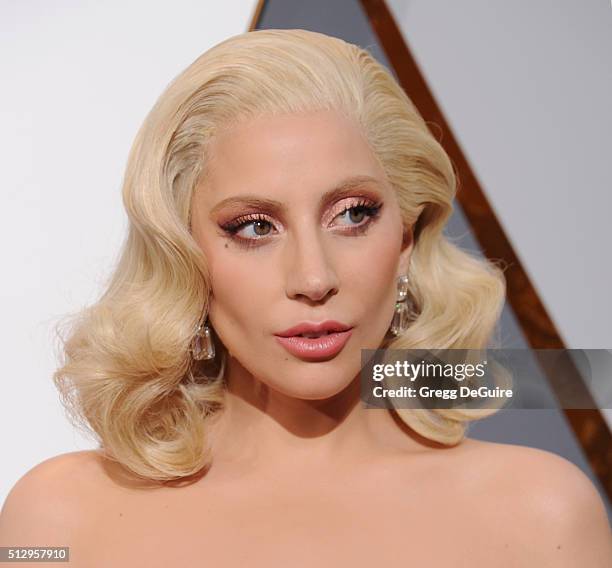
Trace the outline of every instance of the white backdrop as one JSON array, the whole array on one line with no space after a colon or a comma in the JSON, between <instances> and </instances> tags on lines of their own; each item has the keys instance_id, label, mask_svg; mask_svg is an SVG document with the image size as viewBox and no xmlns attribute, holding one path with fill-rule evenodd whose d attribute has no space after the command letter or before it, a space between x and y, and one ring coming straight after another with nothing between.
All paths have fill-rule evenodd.
<instances>
[{"instance_id":1,"label":"white backdrop","mask_svg":"<svg viewBox=\"0 0 612 568\"><path fill-rule=\"evenodd\" d=\"M0 236L2 243L2 278L0 284L2 383L0 499L1 503L16 480L34 465L53 455L93 447L94 443L75 432L65 418L51 376L56 364L51 329L59 317L95 301L115 259L126 229L126 217L122 208L120 187L130 145L144 117L167 84L205 50L225 38L246 31L256 4L256 0L176 0L172 2L65 0L4 0L0 5L0 142L2 198Z\"/></svg>"}]
</instances>

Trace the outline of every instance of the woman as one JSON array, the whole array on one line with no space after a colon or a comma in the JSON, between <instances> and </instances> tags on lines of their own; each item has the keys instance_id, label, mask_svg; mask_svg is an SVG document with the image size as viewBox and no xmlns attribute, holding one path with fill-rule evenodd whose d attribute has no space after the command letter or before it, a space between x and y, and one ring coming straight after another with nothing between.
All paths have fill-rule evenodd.
<instances>
[{"instance_id":1,"label":"woman","mask_svg":"<svg viewBox=\"0 0 612 568\"><path fill-rule=\"evenodd\" d=\"M596 489L579 469L561 457L535 449L474 441L465 437L468 417L457 410L367 410L359 403L361 349L483 347L488 343L504 299L504 280L499 268L469 256L446 240L441 231L451 211L456 181L450 161L400 87L366 51L335 38L302 30L255 31L228 39L202 55L169 86L146 119L131 150L124 183L124 202L131 222L123 254L104 296L70 323L63 364L54 377L73 419L96 433L101 449L61 455L42 462L19 480L6 500L0 522L1 546L69 546L72 566L405 566L610 566L612 552L605 510Z\"/></svg>"}]
</instances>

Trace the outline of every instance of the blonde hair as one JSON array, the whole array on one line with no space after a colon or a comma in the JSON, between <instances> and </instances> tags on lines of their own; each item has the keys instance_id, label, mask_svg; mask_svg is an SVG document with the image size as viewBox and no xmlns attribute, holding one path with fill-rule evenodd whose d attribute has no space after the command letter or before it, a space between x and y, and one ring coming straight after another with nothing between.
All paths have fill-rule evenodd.
<instances>
[{"instance_id":1,"label":"blonde hair","mask_svg":"<svg viewBox=\"0 0 612 568\"><path fill-rule=\"evenodd\" d=\"M449 157L428 129L414 105L386 69L364 49L323 34L298 29L254 31L231 37L203 54L170 83L144 121L131 148L123 184L123 199L130 225L117 266L100 301L68 317L66 330L58 326L63 361L53 377L72 422L93 433L108 455L142 477L163 481L192 475L211 463L207 425L223 406L224 380L203 380L204 371L193 363L189 349L196 325L207 311L210 282L206 260L190 233L191 196L199 179L206 174L207 146L218 129L253 116L334 109L357 121L396 191L406 227L414 226L415 243L409 270L409 293L416 310L409 330L383 346L393 349L418 348L482 348L489 340L504 302L505 284L500 268L471 256L447 240L441 231L451 213L457 183ZM399 411L400 418L421 435L444 444L454 444L463 439L468 421L492 413L423 409Z\"/></svg>"}]
</instances>

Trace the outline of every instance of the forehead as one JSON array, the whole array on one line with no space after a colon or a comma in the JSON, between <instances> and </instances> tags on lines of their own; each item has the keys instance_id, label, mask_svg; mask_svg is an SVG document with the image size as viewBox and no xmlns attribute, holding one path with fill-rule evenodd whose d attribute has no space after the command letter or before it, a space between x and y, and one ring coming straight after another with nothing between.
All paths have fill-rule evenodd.
<instances>
[{"instance_id":1,"label":"forehead","mask_svg":"<svg viewBox=\"0 0 612 568\"><path fill-rule=\"evenodd\" d=\"M306 194L324 192L342 180L354 176L367 176L385 180L384 172L357 124L336 111L319 111L314 113L261 117L247 120L218 134L211 143L205 178L202 183L202 190L211 198L210 205L214 205L215 198L220 199L243 193L262 193L271 198L281 200L288 197L297 198Z\"/></svg>"}]
</instances>

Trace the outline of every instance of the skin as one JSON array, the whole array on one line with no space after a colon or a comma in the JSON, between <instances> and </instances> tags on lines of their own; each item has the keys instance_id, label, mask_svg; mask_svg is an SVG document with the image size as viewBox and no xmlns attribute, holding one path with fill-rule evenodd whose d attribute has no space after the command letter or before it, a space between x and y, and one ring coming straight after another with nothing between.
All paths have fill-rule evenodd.
<instances>
[{"instance_id":1,"label":"skin","mask_svg":"<svg viewBox=\"0 0 612 568\"><path fill-rule=\"evenodd\" d=\"M202 478L163 486L136 481L126 470L94 451L73 452L45 460L22 477L9 494L0 517L0 546L31 545L70 546L72 567L263 566L425 566L516 567L539 566L603 568L612 564L612 541L603 503L592 483L576 466L554 454L531 448L466 440L453 447L443 447L419 436L386 410L364 410L359 403L359 349L379 345L390 322L396 293L395 277L405 272L413 246L383 172L356 126L335 113L325 112L246 122L220 136L214 144L211 174L196 191L193 207L193 234L210 261L213 293L210 314L212 326L229 351L227 406L212 430L213 466ZM341 353L326 361L307 362L292 356L276 343L273 334L303 320L320 321L330 317L354 326L354 334ZM241 248L221 229L227 222L253 211L243 205L217 208L223 200L247 193L279 201L287 207L284 214L265 212L275 229L253 248ZM378 218L362 235L348 233L344 225L363 223L361 215L338 215L366 191L383 204ZM358 187L321 208L321 196L355 174L371 176L378 183ZM247 238L256 234L252 223L240 233Z\"/></svg>"}]
</instances>

